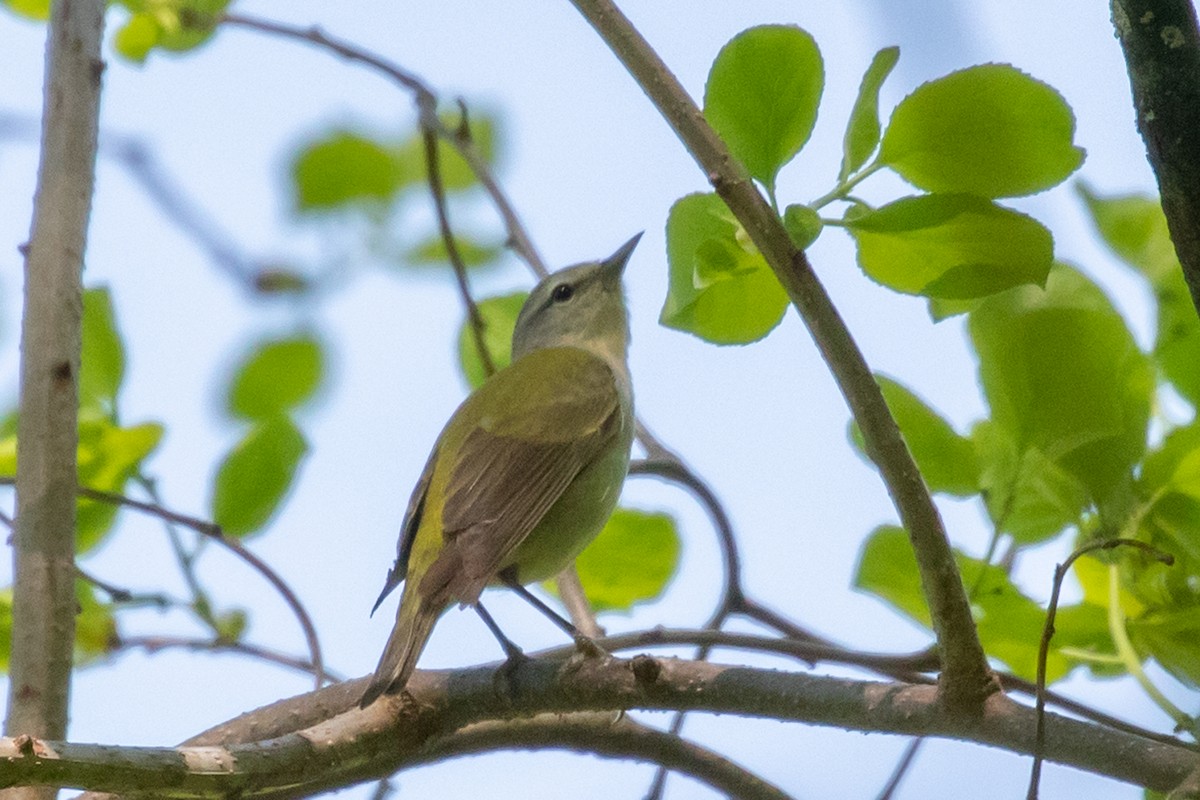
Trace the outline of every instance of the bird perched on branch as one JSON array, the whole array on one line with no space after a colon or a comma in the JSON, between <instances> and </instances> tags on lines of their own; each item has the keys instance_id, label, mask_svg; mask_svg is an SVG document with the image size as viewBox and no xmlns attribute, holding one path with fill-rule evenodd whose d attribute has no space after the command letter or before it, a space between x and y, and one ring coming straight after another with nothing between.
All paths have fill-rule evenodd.
<instances>
[{"instance_id":1,"label":"bird perched on branch","mask_svg":"<svg viewBox=\"0 0 1200 800\"><path fill-rule=\"evenodd\" d=\"M515 589L546 611L550 610L525 590L523 585L552 578L568 565L600 531L615 505L628 469L634 426L632 395L627 359L629 327L621 276L640 234L607 259L565 268L546 277L532 291L516 319L510 365L491 376L458 407L438 438L410 500L401 529L398 554L375 608L403 581L404 585L395 624L360 706L364 708L385 692L403 690L439 616L452 604L474 607L513 660L521 651L503 635L479 602L484 587L498 583Z\"/></svg>"}]
</instances>

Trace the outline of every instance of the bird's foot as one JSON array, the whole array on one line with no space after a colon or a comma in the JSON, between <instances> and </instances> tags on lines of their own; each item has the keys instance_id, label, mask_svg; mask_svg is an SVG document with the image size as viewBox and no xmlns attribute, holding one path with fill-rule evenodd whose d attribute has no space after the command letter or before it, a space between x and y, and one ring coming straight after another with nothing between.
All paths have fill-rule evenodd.
<instances>
[{"instance_id":1,"label":"bird's foot","mask_svg":"<svg viewBox=\"0 0 1200 800\"><path fill-rule=\"evenodd\" d=\"M517 647L506 648L506 660L496 671L493 676L493 684L496 695L511 700L515 694L517 674L520 668L532 659Z\"/></svg>"},{"instance_id":2,"label":"bird's foot","mask_svg":"<svg viewBox=\"0 0 1200 800\"><path fill-rule=\"evenodd\" d=\"M592 638L579 633L574 634L575 651L566 663L567 670L572 671L580 669L588 664L609 659L611 655L596 643Z\"/></svg>"}]
</instances>

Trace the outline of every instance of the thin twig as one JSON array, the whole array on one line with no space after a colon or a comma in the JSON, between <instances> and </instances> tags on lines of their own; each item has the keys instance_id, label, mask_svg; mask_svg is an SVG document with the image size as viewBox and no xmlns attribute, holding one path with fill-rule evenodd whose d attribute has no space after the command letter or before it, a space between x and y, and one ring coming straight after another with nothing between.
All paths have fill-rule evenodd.
<instances>
[{"instance_id":1,"label":"thin twig","mask_svg":"<svg viewBox=\"0 0 1200 800\"><path fill-rule=\"evenodd\" d=\"M311 675L321 677L323 682L339 682L344 679L324 669L319 672L311 660L306 660L250 643L219 638L196 638L165 636L118 636L108 647L109 654L121 651L139 649L149 654L155 654L164 650L181 649L196 652L220 653L225 652L244 655Z\"/></svg>"},{"instance_id":2,"label":"thin twig","mask_svg":"<svg viewBox=\"0 0 1200 800\"><path fill-rule=\"evenodd\" d=\"M1174 563L1174 557L1140 540L1120 538L1089 542L1073 551L1064 562L1055 568L1051 594L1038 652L1035 711L1036 715L1036 732L1034 754L1026 800L1037 800L1045 743L1046 675L1049 646L1055 631L1054 625L1061 588L1069 569L1078 558L1094 551L1111 549L1122 546L1134 547L1142 550L1168 566Z\"/></svg>"},{"instance_id":3,"label":"thin twig","mask_svg":"<svg viewBox=\"0 0 1200 800\"><path fill-rule=\"evenodd\" d=\"M191 529L216 542L236 555L254 569L274 587L295 615L304 633L319 688L323 680L324 671L322 653L315 627L307 611L293 590L271 567L233 538L225 536L220 526L208 521L169 510L161 505L140 501L115 493L80 487L77 492L82 496L116 505L126 506Z\"/></svg>"},{"instance_id":4,"label":"thin twig","mask_svg":"<svg viewBox=\"0 0 1200 800\"><path fill-rule=\"evenodd\" d=\"M888 781L877 796L877 800L891 800L903 779L907 775L913 764L920 748L925 740L919 737L913 739L909 742Z\"/></svg>"}]
</instances>

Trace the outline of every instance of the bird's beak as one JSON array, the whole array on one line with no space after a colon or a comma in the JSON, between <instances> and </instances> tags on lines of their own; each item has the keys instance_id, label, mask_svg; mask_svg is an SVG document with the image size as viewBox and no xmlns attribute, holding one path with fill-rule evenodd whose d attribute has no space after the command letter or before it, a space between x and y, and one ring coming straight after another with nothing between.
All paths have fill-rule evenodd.
<instances>
[{"instance_id":1,"label":"bird's beak","mask_svg":"<svg viewBox=\"0 0 1200 800\"><path fill-rule=\"evenodd\" d=\"M644 233L640 232L619 248L613 255L601 262L601 266L606 279L615 283L619 283L625 267L632 253Z\"/></svg>"}]
</instances>

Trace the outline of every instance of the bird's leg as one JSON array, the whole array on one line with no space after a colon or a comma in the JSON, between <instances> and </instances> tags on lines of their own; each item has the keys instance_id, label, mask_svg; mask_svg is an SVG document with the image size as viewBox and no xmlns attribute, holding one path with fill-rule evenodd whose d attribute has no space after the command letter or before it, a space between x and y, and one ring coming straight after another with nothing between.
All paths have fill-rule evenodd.
<instances>
[{"instance_id":1,"label":"bird's leg","mask_svg":"<svg viewBox=\"0 0 1200 800\"><path fill-rule=\"evenodd\" d=\"M512 681L518 668L529 659L520 648L505 635L488 611L477 601L472 607L476 612L502 647L506 655L506 660L496 674L496 689L501 694L507 696L512 694Z\"/></svg>"},{"instance_id":2,"label":"bird's leg","mask_svg":"<svg viewBox=\"0 0 1200 800\"><path fill-rule=\"evenodd\" d=\"M497 574L501 581L549 619L557 626L573 638L577 650L584 656L602 658L608 655L594 640L580 632L571 622L563 617L519 582L516 575L515 567L511 567Z\"/></svg>"}]
</instances>

